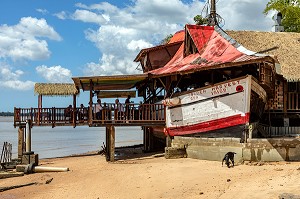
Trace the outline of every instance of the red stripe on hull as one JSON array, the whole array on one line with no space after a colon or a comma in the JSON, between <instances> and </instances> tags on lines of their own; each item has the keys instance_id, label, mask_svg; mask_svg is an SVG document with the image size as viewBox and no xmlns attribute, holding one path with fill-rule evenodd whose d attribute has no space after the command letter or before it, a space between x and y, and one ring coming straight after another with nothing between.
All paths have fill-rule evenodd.
<instances>
[{"instance_id":1,"label":"red stripe on hull","mask_svg":"<svg viewBox=\"0 0 300 199\"><path fill-rule=\"evenodd\" d=\"M237 115L232 116L224 118L213 120L193 125L180 127L172 128L167 128L165 132L171 136L182 135L194 134L197 133L201 133L224 128L248 123L250 114L248 112L245 116Z\"/></svg>"}]
</instances>

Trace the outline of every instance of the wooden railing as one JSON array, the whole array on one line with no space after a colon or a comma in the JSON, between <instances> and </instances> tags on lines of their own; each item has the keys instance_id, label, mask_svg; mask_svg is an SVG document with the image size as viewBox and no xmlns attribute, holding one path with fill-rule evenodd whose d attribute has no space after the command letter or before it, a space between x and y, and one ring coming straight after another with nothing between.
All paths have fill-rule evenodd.
<instances>
[{"instance_id":1,"label":"wooden railing","mask_svg":"<svg viewBox=\"0 0 300 199\"><path fill-rule=\"evenodd\" d=\"M106 106L102 106L102 109L98 115L93 111L93 122L146 122L165 121L165 106L162 104L131 104L133 103L126 105L106 104ZM95 103L92 110L96 110L95 105L96 107Z\"/></svg>"},{"instance_id":2,"label":"wooden railing","mask_svg":"<svg viewBox=\"0 0 300 199\"><path fill-rule=\"evenodd\" d=\"M127 124L138 123L142 125L144 123L165 123L165 106L162 104L130 104L119 106L115 104L108 104L102 105L101 110L97 113L96 104L92 104L92 108L78 108L58 108L54 107L50 108L14 108L14 126L24 125L28 119L31 121L32 125L43 126L72 126L83 125L104 124L121 123ZM91 115L91 118L88 116Z\"/></svg>"}]
</instances>

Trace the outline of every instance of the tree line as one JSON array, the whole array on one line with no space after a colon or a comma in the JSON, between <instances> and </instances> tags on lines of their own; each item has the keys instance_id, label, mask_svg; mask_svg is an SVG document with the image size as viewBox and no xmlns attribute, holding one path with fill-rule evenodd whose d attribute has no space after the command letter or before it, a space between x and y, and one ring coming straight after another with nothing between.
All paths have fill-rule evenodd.
<instances>
[{"instance_id":1,"label":"tree line","mask_svg":"<svg viewBox=\"0 0 300 199\"><path fill-rule=\"evenodd\" d=\"M12 112L0 112L0 116L14 116L14 113Z\"/></svg>"}]
</instances>

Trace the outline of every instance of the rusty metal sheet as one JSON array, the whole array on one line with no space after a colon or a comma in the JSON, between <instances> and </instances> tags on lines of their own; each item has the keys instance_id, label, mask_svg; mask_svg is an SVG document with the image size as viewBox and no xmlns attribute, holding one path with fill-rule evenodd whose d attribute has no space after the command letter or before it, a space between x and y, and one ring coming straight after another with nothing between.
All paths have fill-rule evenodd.
<instances>
[{"instance_id":1,"label":"rusty metal sheet","mask_svg":"<svg viewBox=\"0 0 300 199\"><path fill-rule=\"evenodd\" d=\"M137 83L145 80L148 78L148 74L136 74L132 75L125 75L105 76L101 76L81 77L74 77L72 78L74 82L76 87L83 90L83 91L90 90L90 85L92 85L94 91L95 90L127 90L133 88Z\"/></svg>"},{"instance_id":2,"label":"rusty metal sheet","mask_svg":"<svg viewBox=\"0 0 300 199\"><path fill-rule=\"evenodd\" d=\"M255 63L260 62L265 59L272 59L268 56L259 56L255 54L251 55L244 54L236 48L241 46L237 44L236 41L229 37L228 35L224 36L226 33L220 30L216 31L213 29L216 27L207 26L203 26L187 25L185 34L189 34L198 50L198 53L187 55L189 56L184 57L184 48L185 43L182 44L174 56L164 67L154 70L150 71L149 74L153 76L164 76L172 74L181 74L193 72L202 70L213 69L223 67L229 67L235 65L241 65L247 63Z\"/></svg>"},{"instance_id":3,"label":"rusty metal sheet","mask_svg":"<svg viewBox=\"0 0 300 199\"><path fill-rule=\"evenodd\" d=\"M185 37L185 30L181 30L177 32L173 35L173 36L168 43L170 44L173 43L179 42L183 42Z\"/></svg>"}]
</instances>

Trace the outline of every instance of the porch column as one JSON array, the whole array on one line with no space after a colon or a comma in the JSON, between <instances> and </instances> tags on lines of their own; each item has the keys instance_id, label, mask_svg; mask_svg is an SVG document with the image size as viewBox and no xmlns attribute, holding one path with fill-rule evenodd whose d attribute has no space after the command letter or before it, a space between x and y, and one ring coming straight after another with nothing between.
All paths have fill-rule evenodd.
<instances>
[{"instance_id":1,"label":"porch column","mask_svg":"<svg viewBox=\"0 0 300 199\"><path fill-rule=\"evenodd\" d=\"M88 123L90 127L92 124L92 116L93 118L92 114L93 102L93 91L92 93L93 87L92 80L90 80L90 96L89 107L89 111L88 109L89 113L87 114L89 114L88 119Z\"/></svg>"},{"instance_id":2,"label":"porch column","mask_svg":"<svg viewBox=\"0 0 300 199\"><path fill-rule=\"evenodd\" d=\"M72 120L73 124L73 127L76 127L77 112L76 109L77 111L76 106L76 94L74 94L73 97L73 113L71 114L73 114L72 118L73 116L73 122Z\"/></svg>"},{"instance_id":3,"label":"porch column","mask_svg":"<svg viewBox=\"0 0 300 199\"><path fill-rule=\"evenodd\" d=\"M37 116L38 121L38 125L40 125L41 118L42 106L42 96L40 93L38 96L38 118Z\"/></svg>"}]
</instances>

